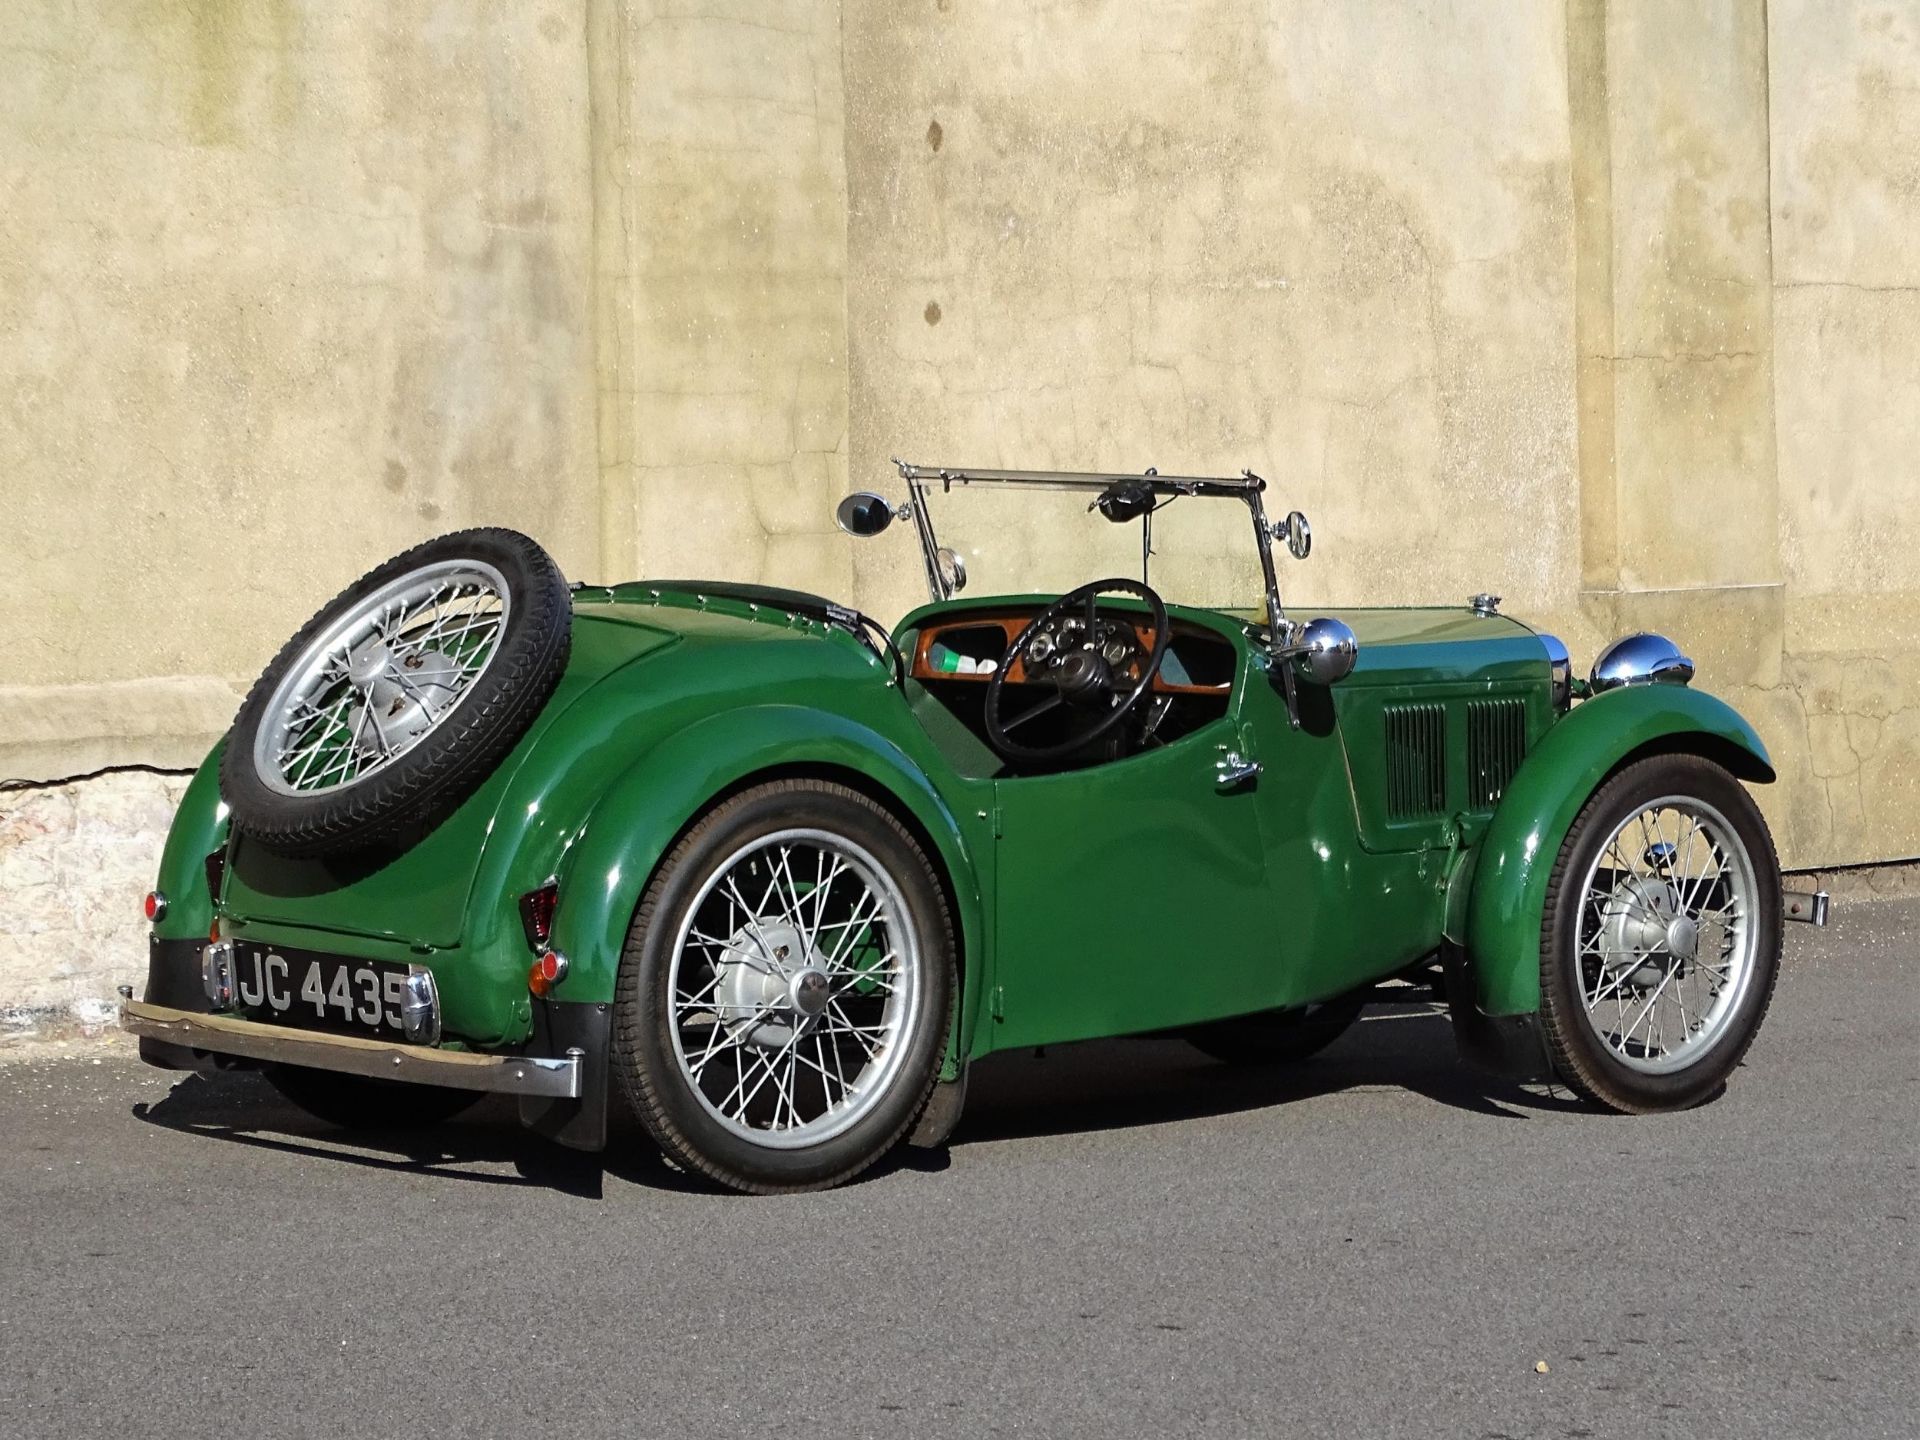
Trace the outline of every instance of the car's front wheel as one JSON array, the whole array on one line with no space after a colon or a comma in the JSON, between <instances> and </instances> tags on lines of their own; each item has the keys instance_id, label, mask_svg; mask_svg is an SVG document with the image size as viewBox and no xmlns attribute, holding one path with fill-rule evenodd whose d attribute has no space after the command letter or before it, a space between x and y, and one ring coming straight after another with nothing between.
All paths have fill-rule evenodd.
<instances>
[{"instance_id":1,"label":"car's front wheel","mask_svg":"<svg viewBox=\"0 0 1920 1440\"><path fill-rule=\"evenodd\" d=\"M948 906L927 854L893 815L859 791L825 781L793 778L743 792L711 810L676 844L644 893L623 952L617 990L614 1069L628 1103L663 1151L688 1169L741 1192L767 1193L822 1188L851 1178L894 1146L925 1106L944 1051L955 992L955 946Z\"/></svg>"},{"instance_id":2,"label":"car's front wheel","mask_svg":"<svg viewBox=\"0 0 1920 1440\"><path fill-rule=\"evenodd\" d=\"M1716 1095L1750 1046L1770 1002L1781 948L1782 909L1777 859L1766 824L1746 789L1727 771L1698 756L1664 754L1625 767L1605 783L1581 810L1555 861L1544 908L1541 942L1542 1020L1556 1069L1571 1086L1614 1111L1647 1112L1688 1108Z\"/></svg>"}]
</instances>

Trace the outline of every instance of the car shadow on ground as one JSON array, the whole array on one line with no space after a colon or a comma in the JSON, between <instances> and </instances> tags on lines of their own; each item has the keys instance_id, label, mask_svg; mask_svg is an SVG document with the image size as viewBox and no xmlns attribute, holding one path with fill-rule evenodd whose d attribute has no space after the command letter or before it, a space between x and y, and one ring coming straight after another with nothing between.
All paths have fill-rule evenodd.
<instances>
[{"instance_id":1,"label":"car shadow on ground","mask_svg":"<svg viewBox=\"0 0 1920 1440\"><path fill-rule=\"evenodd\" d=\"M1508 1083L1470 1068L1458 1058L1445 1014L1428 1006L1378 1008L1320 1055L1295 1065L1269 1068L1232 1067L1212 1061L1184 1042L1173 1038L1106 1040L992 1057L972 1070L965 1112L948 1148L901 1147L860 1178L868 1181L904 1170L941 1171L951 1163L950 1149L1006 1140L1164 1124L1286 1105L1341 1091L1399 1089L1487 1118L1518 1119L1529 1113L1580 1108L1564 1090ZM669 1165L632 1123L617 1119L605 1154L567 1151L519 1128L511 1098L489 1096L455 1121L422 1131L343 1132L297 1110L256 1073L188 1074L160 1101L133 1107L135 1118L177 1132L270 1151L485 1185L532 1185L586 1198L600 1198L605 1177L669 1191L708 1191L711 1187Z\"/></svg>"},{"instance_id":2,"label":"car shadow on ground","mask_svg":"<svg viewBox=\"0 0 1920 1440\"><path fill-rule=\"evenodd\" d=\"M1178 1039L1113 1040L994 1057L972 1072L964 1117L953 1139L960 1144L1158 1124L1279 1106L1348 1090L1406 1090L1448 1107L1492 1118L1519 1119L1530 1113L1580 1109L1580 1103L1560 1087L1519 1085L1475 1069L1460 1058L1445 1011L1429 1005L1377 1007L1324 1052L1297 1064L1267 1068L1230 1066L1216 1062Z\"/></svg>"}]
</instances>

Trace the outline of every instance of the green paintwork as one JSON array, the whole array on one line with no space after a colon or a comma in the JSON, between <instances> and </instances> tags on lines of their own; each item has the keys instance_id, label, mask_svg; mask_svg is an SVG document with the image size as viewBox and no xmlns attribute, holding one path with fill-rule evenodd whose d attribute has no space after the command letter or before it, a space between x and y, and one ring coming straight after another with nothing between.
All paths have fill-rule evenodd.
<instances>
[{"instance_id":1,"label":"green paintwork","mask_svg":"<svg viewBox=\"0 0 1920 1440\"><path fill-rule=\"evenodd\" d=\"M1752 727L1725 703L1706 693L1669 684L1614 689L1581 703L1547 733L1515 777L1475 857L1460 938L1472 958L1478 1007L1488 1015L1527 1014L1539 1009L1539 941L1545 894L1554 860L1582 805L1609 773L1637 754L1666 745L1706 753L1744 780L1770 784L1775 777L1767 751Z\"/></svg>"},{"instance_id":2,"label":"green paintwork","mask_svg":"<svg viewBox=\"0 0 1920 1440\"><path fill-rule=\"evenodd\" d=\"M524 1043L532 1025L517 897L555 877L560 891L553 941L573 962L557 999L610 1002L631 918L662 856L718 795L782 773L836 776L882 799L915 831L946 878L964 966L949 1063L1006 1048L1141 1031L1326 998L1405 969L1453 934L1470 943L1483 1007L1526 1007L1543 872L1540 862L1608 768L1637 747L1678 736L1752 757L1748 778L1770 777L1752 730L1710 696L1670 687L1614 692L1556 716L1544 646L1524 625L1458 610L1340 610L1361 642L1356 670L1331 692L1301 687L1302 727L1291 726L1281 684L1238 615L1168 606L1171 617L1209 628L1234 649L1236 679L1223 716L1167 746L1078 771L1017 777L916 682L897 689L888 666L852 635L784 608L774 591L749 599L639 584L577 591L572 655L555 697L502 765L451 817L407 846L332 862L290 860L235 839L219 910L228 933L355 956L429 964L436 975L449 1040L485 1048ZM1449 778L1443 806L1410 822L1386 815L1385 708L1409 700L1443 705ZM201 864L225 835L214 789L215 753L190 785L163 860L162 883L175 903L162 934L203 934L210 917ZM1463 777L1467 703L1506 695L1521 702L1529 756L1497 807L1472 808ZM928 617L1050 601L1036 596L960 600L914 611L897 631L903 645ZM1231 749L1262 764L1258 779L1230 791L1216 785L1215 763Z\"/></svg>"},{"instance_id":3,"label":"green paintwork","mask_svg":"<svg viewBox=\"0 0 1920 1440\"><path fill-rule=\"evenodd\" d=\"M213 918L213 905L206 879L206 859L227 842L229 829L218 787L218 771L225 742L217 744L192 777L179 803L163 851L155 888L169 899L167 913L152 928L155 935L164 940L207 938Z\"/></svg>"}]
</instances>

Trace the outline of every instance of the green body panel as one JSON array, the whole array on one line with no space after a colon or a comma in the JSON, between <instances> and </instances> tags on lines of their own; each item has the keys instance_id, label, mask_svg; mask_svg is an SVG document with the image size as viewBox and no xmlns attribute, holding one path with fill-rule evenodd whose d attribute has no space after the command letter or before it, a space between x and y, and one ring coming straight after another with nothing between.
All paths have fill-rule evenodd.
<instances>
[{"instance_id":1,"label":"green body panel","mask_svg":"<svg viewBox=\"0 0 1920 1440\"><path fill-rule=\"evenodd\" d=\"M1529 749L1554 721L1549 668L1543 646L1534 633L1511 619L1454 610L1351 611L1334 612L1353 628L1361 646L1354 671L1332 691L1353 776L1360 844L1368 850L1383 852L1450 848L1472 837L1493 807L1476 803L1469 793L1465 702L1511 697L1523 710L1525 743ZM1446 764L1444 794L1431 813L1408 817L1390 814L1386 772L1388 714L1411 706L1440 706Z\"/></svg>"},{"instance_id":2,"label":"green body panel","mask_svg":"<svg viewBox=\"0 0 1920 1440\"><path fill-rule=\"evenodd\" d=\"M1455 608L1376 609L1354 608L1322 612L1345 622L1354 632L1360 647L1352 673L1337 686L1340 692L1373 685L1456 683L1467 680L1538 679L1545 653L1533 630L1510 618L1497 615L1484 616Z\"/></svg>"},{"instance_id":3,"label":"green body panel","mask_svg":"<svg viewBox=\"0 0 1920 1440\"><path fill-rule=\"evenodd\" d=\"M1483 1007L1510 1014L1538 1003L1527 991L1547 855L1599 778L1633 747L1691 731L1765 762L1753 733L1717 700L1670 686L1609 693L1557 718L1545 646L1524 625L1453 609L1336 611L1361 640L1356 670L1330 691L1302 685L1295 729L1280 679L1238 615L1168 606L1174 618L1209 628L1234 649L1236 681L1223 715L1166 745L1113 762L1054 774L1009 775L973 732L914 681L898 689L887 664L855 637L763 592L702 596L692 587L630 585L577 592L572 656L555 696L503 764L445 821L407 846L325 862L289 860L235 839L219 908L226 932L285 945L431 966L449 1040L490 1049L524 1043L532 1026L518 897L552 879L560 886L553 942L572 962L556 1000L609 1003L632 916L663 855L718 796L776 774L835 777L880 799L920 836L946 881L962 952L962 988L948 1063L1011 1047L1149 1030L1327 998L1402 970L1454 935L1474 947ZM215 792L216 751L187 790L161 870L172 905L162 935L204 934L210 918L202 865L226 832ZM1388 706L1437 702L1450 782L1436 809L1411 821L1386 814ZM1525 759L1500 800L1475 807L1465 787L1467 706L1511 695L1524 715ZM915 610L898 629L903 640L931 616L1049 601L1033 596L973 598ZM1230 750L1261 764L1255 780L1222 790L1215 765Z\"/></svg>"},{"instance_id":4,"label":"green body panel","mask_svg":"<svg viewBox=\"0 0 1920 1440\"><path fill-rule=\"evenodd\" d=\"M1767 784L1775 777L1766 749L1750 724L1712 695L1673 685L1644 685L1611 690L1578 705L1543 737L1502 799L1466 877L1458 934L1472 962L1478 1008L1487 1015L1521 1015L1539 1009L1539 941L1546 890L1556 857L1581 807L1605 778L1634 753L1656 747L1703 752L1746 780Z\"/></svg>"},{"instance_id":5,"label":"green body panel","mask_svg":"<svg viewBox=\"0 0 1920 1440\"><path fill-rule=\"evenodd\" d=\"M1303 691L1303 727L1290 725L1283 690L1240 623L1218 614L1169 606L1170 617L1207 626L1236 647L1237 681L1227 715L1170 745L1087 770L999 779L996 1049L1146 1031L1327 998L1400 971L1438 944L1444 912L1443 853L1371 853L1356 843L1356 789L1374 784L1379 762L1371 749L1350 756L1324 692ZM1428 669L1469 690L1490 666L1507 683L1530 664L1543 695L1547 676L1542 647L1517 626L1470 626L1459 655L1428 652ZM1263 766L1254 782L1223 791L1216 783L1215 763L1230 750ZM1379 631L1410 630L1422 620L1394 612L1344 612ZM1395 674L1411 656L1383 654L1379 674Z\"/></svg>"},{"instance_id":6,"label":"green body panel","mask_svg":"<svg viewBox=\"0 0 1920 1440\"><path fill-rule=\"evenodd\" d=\"M213 919L213 897L209 894L206 867L207 858L227 843L229 827L218 787L218 772L225 741L215 746L192 777L177 808L163 850L155 887L169 901L165 916L151 927L154 935L163 940L207 939Z\"/></svg>"},{"instance_id":7,"label":"green body panel","mask_svg":"<svg viewBox=\"0 0 1920 1440\"><path fill-rule=\"evenodd\" d=\"M480 1046L514 1045L530 1033L529 950L518 917L518 898L554 877L561 883L553 940L573 964L558 999L610 1000L622 940L652 867L688 822L722 789L757 773L814 769L866 777L917 819L954 884L958 923L973 953L987 944L978 931L979 887L992 868L971 852L963 819L945 809L929 777L947 773L940 755L876 657L850 634L770 607L625 586L576 594L573 652L555 697L502 765L445 821L409 847L333 860L295 860L235 841L222 906L228 934L354 956L429 964L436 975L446 1033Z\"/></svg>"},{"instance_id":8,"label":"green body panel","mask_svg":"<svg viewBox=\"0 0 1920 1440\"><path fill-rule=\"evenodd\" d=\"M323 860L290 858L238 836L232 847L223 909L237 922L308 928L441 950L461 945L466 927L485 916L471 914L474 884L488 879L485 866L475 867L474 858L484 852L530 757L540 755L542 769L553 744L577 754L576 736L605 709L609 694L602 682L624 665L672 645L678 636L660 627L605 622L584 606L574 630L571 658L550 702L501 765L441 824L407 844Z\"/></svg>"},{"instance_id":9,"label":"green body panel","mask_svg":"<svg viewBox=\"0 0 1920 1440\"><path fill-rule=\"evenodd\" d=\"M958 1054L973 1054L980 989L970 978L992 969L990 931L984 920L993 877L989 784L952 775L907 711L896 689L868 678L854 694L841 677L791 681L778 692L790 703L745 705L690 723L636 757L631 767L609 783L562 869L553 943L573 960L565 999L611 1001L622 946L644 889L674 838L720 795L764 778L801 774L837 779L878 797L919 832L948 881L961 954L969 959L954 1028ZM929 774L944 774L945 784L936 790Z\"/></svg>"}]
</instances>

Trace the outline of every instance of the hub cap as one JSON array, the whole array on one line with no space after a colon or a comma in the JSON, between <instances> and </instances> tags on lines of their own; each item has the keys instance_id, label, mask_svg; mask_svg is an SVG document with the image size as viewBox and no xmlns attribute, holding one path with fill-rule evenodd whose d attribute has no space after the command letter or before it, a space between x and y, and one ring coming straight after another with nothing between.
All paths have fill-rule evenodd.
<instances>
[{"instance_id":1,"label":"hub cap","mask_svg":"<svg viewBox=\"0 0 1920 1440\"><path fill-rule=\"evenodd\" d=\"M447 720L492 662L509 614L509 589L500 571L482 562L460 559L424 567L390 582L324 628L295 660L271 696L253 748L256 773L269 790L291 795L342 789L387 767Z\"/></svg>"},{"instance_id":2,"label":"hub cap","mask_svg":"<svg viewBox=\"0 0 1920 1440\"><path fill-rule=\"evenodd\" d=\"M748 843L725 859L708 877L681 924L669 973L675 1055L684 1080L707 1112L729 1130L762 1146L793 1148L828 1140L858 1122L888 1092L902 1065L921 1004L920 955L902 891L870 852L842 836L798 828Z\"/></svg>"},{"instance_id":3,"label":"hub cap","mask_svg":"<svg viewBox=\"0 0 1920 1440\"><path fill-rule=\"evenodd\" d=\"M1619 825L1584 879L1578 930L1578 981L1586 1021L1617 1061L1646 1074L1670 1073L1695 1063L1723 1039L1753 974L1757 935L1754 919L1758 890L1753 863L1739 835L1720 812L1698 799L1674 796L1642 808Z\"/></svg>"}]
</instances>

